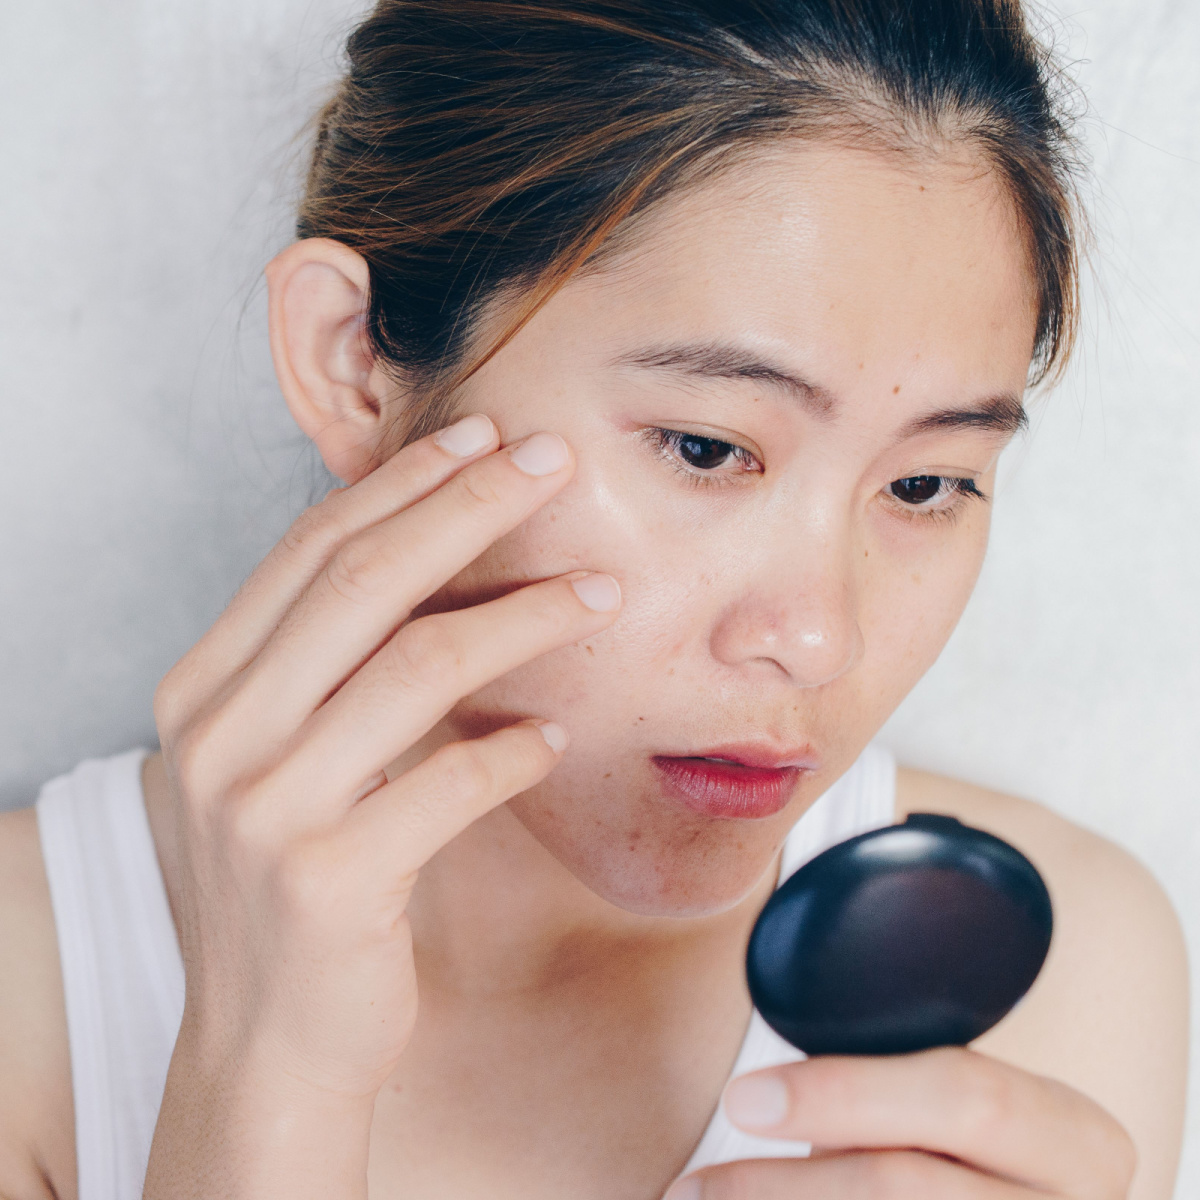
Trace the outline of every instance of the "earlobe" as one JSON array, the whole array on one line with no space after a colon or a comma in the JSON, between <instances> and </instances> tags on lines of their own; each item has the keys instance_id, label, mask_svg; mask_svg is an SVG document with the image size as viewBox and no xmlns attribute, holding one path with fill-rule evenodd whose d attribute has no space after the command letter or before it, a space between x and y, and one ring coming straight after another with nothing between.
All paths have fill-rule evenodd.
<instances>
[{"instance_id":1,"label":"earlobe","mask_svg":"<svg viewBox=\"0 0 1200 1200\"><path fill-rule=\"evenodd\" d=\"M303 432L315 443L328 469L346 483L356 482L381 462L382 443L392 417L387 376L375 365L362 327L369 293L369 272L365 259L349 248L331 239L305 239L286 248L268 266L270 344L278 380L291 413Z\"/></svg>"}]
</instances>

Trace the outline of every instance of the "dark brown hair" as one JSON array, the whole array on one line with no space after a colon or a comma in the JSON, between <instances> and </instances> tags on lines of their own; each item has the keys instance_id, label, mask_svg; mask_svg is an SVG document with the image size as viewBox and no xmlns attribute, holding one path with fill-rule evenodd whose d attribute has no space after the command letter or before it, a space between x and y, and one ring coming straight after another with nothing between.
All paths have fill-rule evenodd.
<instances>
[{"instance_id":1,"label":"dark brown hair","mask_svg":"<svg viewBox=\"0 0 1200 1200\"><path fill-rule=\"evenodd\" d=\"M1076 324L1078 273L1072 149L1051 57L1028 30L1019 0L381 0L348 41L349 70L321 118L297 233L338 239L362 254L371 269L366 331L375 354L426 400L413 414L406 437L420 436L443 421L453 389L491 357L576 270L593 260L615 231L662 197L713 172L764 139L798 136L835 138L884 150L920 154L955 148L980 155L1005 183L1028 242L1038 308L1032 382L1062 365ZM515 301L509 326L489 346L473 344L484 307L501 296Z\"/></svg>"}]
</instances>

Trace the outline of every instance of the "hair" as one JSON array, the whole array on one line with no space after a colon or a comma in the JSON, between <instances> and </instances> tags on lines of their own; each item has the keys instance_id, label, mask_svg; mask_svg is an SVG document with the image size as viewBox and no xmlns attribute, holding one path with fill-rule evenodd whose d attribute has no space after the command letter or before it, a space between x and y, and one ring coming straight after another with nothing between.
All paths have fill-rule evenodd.
<instances>
[{"instance_id":1,"label":"hair","mask_svg":"<svg viewBox=\"0 0 1200 1200\"><path fill-rule=\"evenodd\" d=\"M1037 314L1030 384L1057 373L1070 351L1078 315L1078 215L1075 156L1063 76L1029 28L1019 0L381 0L347 41L348 71L321 115L297 228L299 236L336 238L365 257L370 275L365 332L376 358L420 397L406 420L405 441L423 435L447 418L455 389L509 341L563 284L659 200L711 176L763 142L790 137L821 138L917 157L964 151L983 161L1005 186L1028 247ZM506 328L487 345L476 345L482 315L497 300L509 301Z\"/></svg>"}]
</instances>

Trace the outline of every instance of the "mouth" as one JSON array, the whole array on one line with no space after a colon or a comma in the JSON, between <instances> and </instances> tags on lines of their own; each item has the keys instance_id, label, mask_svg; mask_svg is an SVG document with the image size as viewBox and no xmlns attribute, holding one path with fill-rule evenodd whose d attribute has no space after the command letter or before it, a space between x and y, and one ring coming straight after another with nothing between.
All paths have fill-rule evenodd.
<instances>
[{"instance_id":1,"label":"mouth","mask_svg":"<svg viewBox=\"0 0 1200 1200\"><path fill-rule=\"evenodd\" d=\"M816 770L817 763L810 753L783 758L752 749L720 748L698 756L653 756L652 761L664 784L665 791L693 812L715 819L762 819L778 813L789 801L802 774Z\"/></svg>"}]
</instances>

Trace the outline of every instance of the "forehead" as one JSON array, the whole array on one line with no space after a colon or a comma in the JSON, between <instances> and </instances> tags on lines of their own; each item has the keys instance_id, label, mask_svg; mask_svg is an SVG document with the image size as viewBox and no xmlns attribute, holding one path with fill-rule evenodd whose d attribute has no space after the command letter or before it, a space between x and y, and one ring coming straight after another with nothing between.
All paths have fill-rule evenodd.
<instances>
[{"instance_id":1,"label":"forehead","mask_svg":"<svg viewBox=\"0 0 1200 1200\"><path fill-rule=\"evenodd\" d=\"M1026 247L1007 194L995 174L975 163L932 155L922 159L822 144L783 143L740 162L704 184L666 201L640 222L618 253L565 289L593 323L620 344L650 332L665 339L733 341L771 351L837 393L891 379L925 393L1022 387L1035 333L1034 292Z\"/></svg>"}]
</instances>

